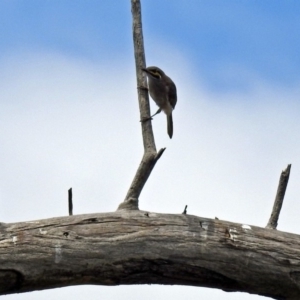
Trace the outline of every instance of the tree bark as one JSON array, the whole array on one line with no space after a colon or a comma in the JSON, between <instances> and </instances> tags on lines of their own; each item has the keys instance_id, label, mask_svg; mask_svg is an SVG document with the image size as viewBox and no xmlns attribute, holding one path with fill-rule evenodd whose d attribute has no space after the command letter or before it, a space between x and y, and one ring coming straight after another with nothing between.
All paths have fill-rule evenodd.
<instances>
[{"instance_id":1,"label":"tree bark","mask_svg":"<svg viewBox=\"0 0 300 300\"><path fill-rule=\"evenodd\" d=\"M272 229L276 229L278 224L278 221L283 202L285 194L289 179L291 167L291 164L289 164L286 169L282 171L279 181L277 192L274 203L271 215L267 225L266 228Z\"/></svg>"},{"instance_id":2,"label":"tree bark","mask_svg":"<svg viewBox=\"0 0 300 300\"><path fill-rule=\"evenodd\" d=\"M118 211L113 213L81 215L27 222L6 224L0 222L0 295L75 285L91 284L100 285L146 284L185 285L218 288L227 291L238 291L267 296L276 299L300 299L300 236L293 234L257 227L181 214L175 215L136 211Z\"/></svg>"},{"instance_id":3,"label":"tree bark","mask_svg":"<svg viewBox=\"0 0 300 300\"><path fill-rule=\"evenodd\" d=\"M139 196L156 163L166 149L164 147L157 152L152 128L150 108L147 84L146 76L142 70L142 69L146 67L146 63L143 36L142 25L141 4L139 0L131 0L131 7L133 22L133 38L135 62L136 70L137 82L138 98L142 131L144 150L144 154L131 185L123 202L119 205L118 210L139 210Z\"/></svg>"}]
</instances>

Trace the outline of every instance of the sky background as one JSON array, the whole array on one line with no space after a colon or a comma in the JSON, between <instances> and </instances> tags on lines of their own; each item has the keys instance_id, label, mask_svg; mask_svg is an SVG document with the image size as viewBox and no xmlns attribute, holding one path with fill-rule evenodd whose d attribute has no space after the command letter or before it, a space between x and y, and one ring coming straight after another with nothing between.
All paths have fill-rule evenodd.
<instances>
[{"instance_id":1,"label":"sky background","mask_svg":"<svg viewBox=\"0 0 300 300\"><path fill-rule=\"evenodd\" d=\"M153 125L157 148L168 147L155 168L140 197L140 209L164 213L181 213L187 203L189 214L265 227L273 205L280 173L290 162L292 166L290 179L278 226L278 230L299 233L300 187L300 100L300 41L300 1L192 0L142 0L144 38L147 65L158 65L177 83L178 101L174 114L174 136L170 141L166 131L166 118L161 114L154 118ZM0 0L0 222L19 222L67 215L67 190L73 187L74 214L114 211L123 200L143 154L143 150L139 117L132 43L130 1L26 0ZM266 299L260 296L191 287L151 285L110 287L96 286L73 287L1 297L6 300L92 298L107 300L116 299L169 299L232 299L247 300ZM155 105L151 102L152 111L156 111Z\"/></svg>"}]
</instances>

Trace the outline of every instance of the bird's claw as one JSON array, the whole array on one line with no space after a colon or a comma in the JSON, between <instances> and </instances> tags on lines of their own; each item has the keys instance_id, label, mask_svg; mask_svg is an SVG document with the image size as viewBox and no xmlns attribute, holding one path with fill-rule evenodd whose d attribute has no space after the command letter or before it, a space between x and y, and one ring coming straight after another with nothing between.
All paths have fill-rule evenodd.
<instances>
[{"instance_id":1,"label":"bird's claw","mask_svg":"<svg viewBox=\"0 0 300 300\"><path fill-rule=\"evenodd\" d=\"M139 89L148 91L148 87L142 86L138 86L137 89Z\"/></svg>"},{"instance_id":2,"label":"bird's claw","mask_svg":"<svg viewBox=\"0 0 300 300\"><path fill-rule=\"evenodd\" d=\"M154 120L153 119L150 115L150 117L146 117L141 119L140 122L145 122L150 120Z\"/></svg>"}]
</instances>

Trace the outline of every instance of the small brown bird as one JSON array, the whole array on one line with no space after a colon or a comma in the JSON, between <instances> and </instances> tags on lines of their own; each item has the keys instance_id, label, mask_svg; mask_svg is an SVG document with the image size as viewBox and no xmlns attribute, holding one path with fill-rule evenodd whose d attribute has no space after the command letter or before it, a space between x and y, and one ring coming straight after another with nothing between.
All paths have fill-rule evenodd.
<instances>
[{"instance_id":1,"label":"small brown bird","mask_svg":"<svg viewBox=\"0 0 300 300\"><path fill-rule=\"evenodd\" d=\"M145 71L148 78L148 86L150 95L155 102L159 108L158 110L152 117L161 112L164 111L167 116L167 129L169 137L172 138L173 134L173 125L172 112L174 109L177 102L177 94L176 87L174 83L160 68L153 66L141 69Z\"/></svg>"}]
</instances>

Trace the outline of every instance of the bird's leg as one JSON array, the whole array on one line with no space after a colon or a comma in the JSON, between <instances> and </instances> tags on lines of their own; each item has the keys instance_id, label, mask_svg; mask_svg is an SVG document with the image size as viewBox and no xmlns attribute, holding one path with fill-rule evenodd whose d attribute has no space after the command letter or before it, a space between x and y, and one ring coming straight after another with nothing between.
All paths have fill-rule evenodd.
<instances>
[{"instance_id":1,"label":"bird's leg","mask_svg":"<svg viewBox=\"0 0 300 300\"><path fill-rule=\"evenodd\" d=\"M161 109L159 108L156 113L149 117L144 118L141 120L140 121L140 122L144 122L150 120L152 120L154 116L160 113L161 111Z\"/></svg>"},{"instance_id":2,"label":"bird's leg","mask_svg":"<svg viewBox=\"0 0 300 300\"><path fill-rule=\"evenodd\" d=\"M139 89L144 90L148 92L148 87L142 86L138 86L137 89Z\"/></svg>"},{"instance_id":3,"label":"bird's leg","mask_svg":"<svg viewBox=\"0 0 300 300\"><path fill-rule=\"evenodd\" d=\"M140 122L144 122L150 120L152 120L153 117L161 112L161 108L159 108L156 113L149 117L144 118L141 120L140 121ZM147 88L149 87L141 86L136 87L141 90L146 90L148 92L149 89Z\"/></svg>"},{"instance_id":4,"label":"bird's leg","mask_svg":"<svg viewBox=\"0 0 300 300\"><path fill-rule=\"evenodd\" d=\"M152 119L155 115L156 115L160 113L162 109L160 108L159 108L156 113L151 116Z\"/></svg>"}]
</instances>

